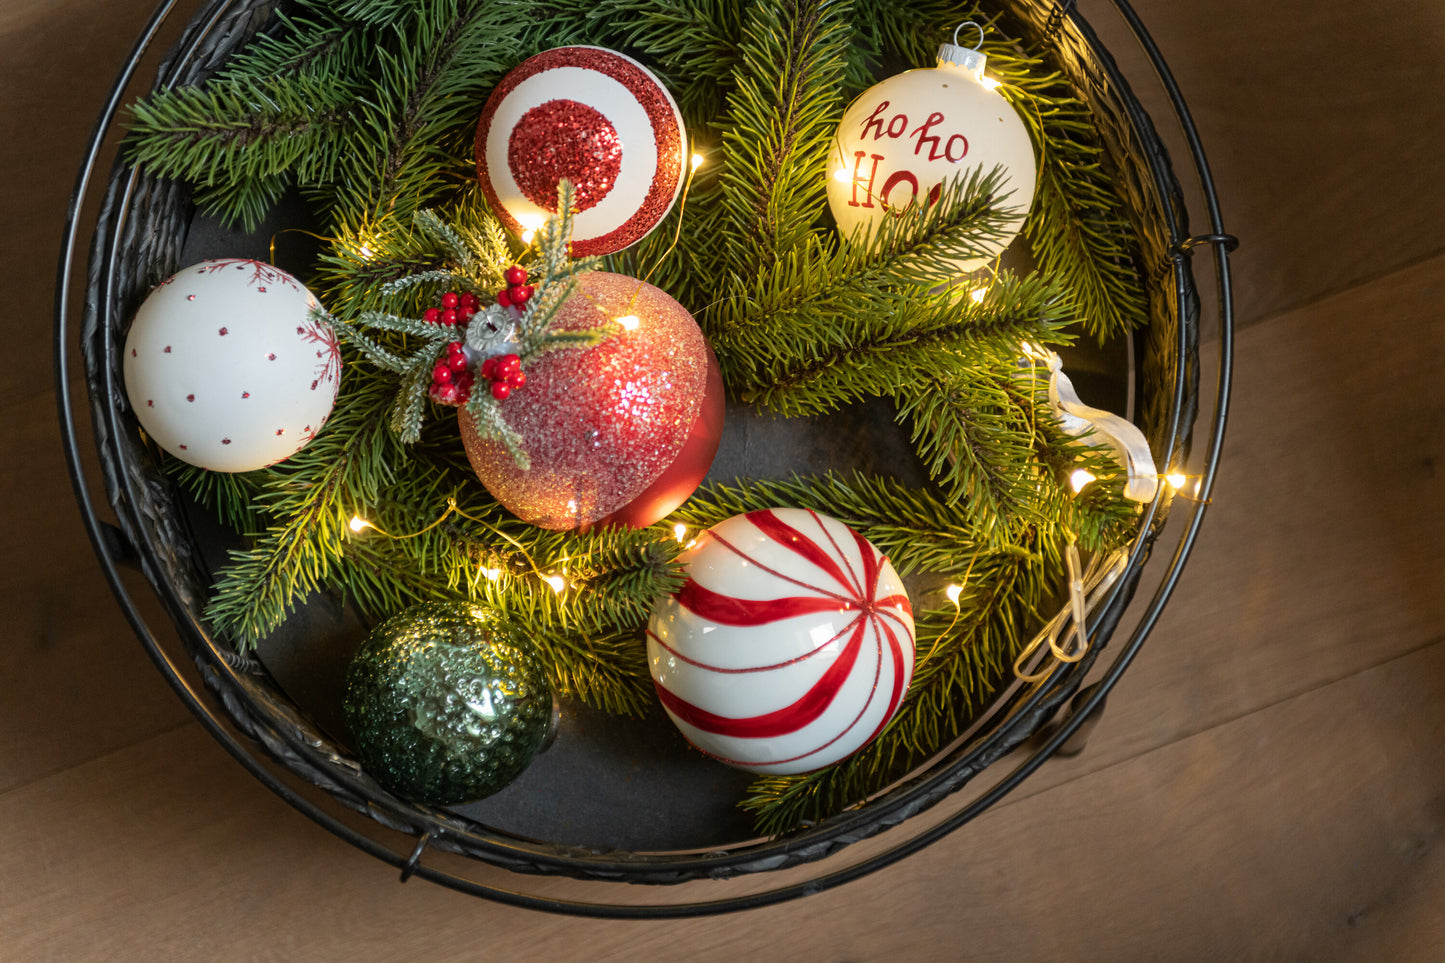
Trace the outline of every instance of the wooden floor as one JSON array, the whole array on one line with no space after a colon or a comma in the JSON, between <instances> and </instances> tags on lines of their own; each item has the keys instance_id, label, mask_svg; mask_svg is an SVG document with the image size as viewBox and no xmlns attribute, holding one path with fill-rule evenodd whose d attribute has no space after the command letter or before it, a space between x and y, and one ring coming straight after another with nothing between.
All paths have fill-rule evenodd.
<instances>
[{"instance_id":1,"label":"wooden floor","mask_svg":"<svg viewBox=\"0 0 1445 963\"><path fill-rule=\"evenodd\" d=\"M1141 1L1136 5L1178 74L1214 163L1228 228L1244 241L1235 260L1240 317L1234 407L1214 504L1182 584L1081 757L1053 761L1002 804L917 856L859 882L798 902L737 916L667 923L592 922L489 905L396 873L318 829L247 775L193 721L147 661L106 588L78 520L58 445L49 348L54 254L81 147L152 0L6 0L0 7L0 152L4 265L15 284L1 309L9 350L0 389L6 456L0 464L0 612L0 960L742 959L905 960L1445 960L1445 585L1440 546L1445 543L1445 202L1441 103L1445 103L1445 7L1436 0L1396 0L1366 8L1339 0ZM1084 14L1105 23L1102 3L1084 1Z\"/></svg>"}]
</instances>

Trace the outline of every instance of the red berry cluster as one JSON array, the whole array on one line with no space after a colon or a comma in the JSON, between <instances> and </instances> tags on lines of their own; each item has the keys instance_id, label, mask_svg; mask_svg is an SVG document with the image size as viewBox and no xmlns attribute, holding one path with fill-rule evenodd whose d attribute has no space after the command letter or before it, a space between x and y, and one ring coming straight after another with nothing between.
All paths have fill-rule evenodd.
<instances>
[{"instance_id":1,"label":"red berry cluster","mask_svg":"<svg viewBox=\"0 0 1445 963\"><path fill-rule=\"evenodd\" d=\"M528 272L519 266L514 265L504 272L504 278L508 287L498 292L496 297L497 303L505 307L512 306L522 309L534 292L534 287L526 283L528 276Z\"/></svg>"},{"instance_id":2,"label":"red berry cluster","mask_svg":"<svg viewBox=\"0 0 1445 963\"><path fill-rule=\"evenodd\" d=\"M441 296L441 306L427 309L423 315L423 320L431 324L450 326L467 324L480 306L477 296L470 292L447 292Z\"/></svg>"},{"instance_id":3,"label":"red berry cluster","mask_svg":"<svg viewBox=\"0 0 1445 963\"><path fill-rule=\"evenodd\" d=\"M520 369L520 358L515 353L486 359L481 366L481 376L490 380L490 392L496 400L505 400L514 389L522 387L526 381L525 373Z\"/></svg>"},{"instance_id":4,"label":"red berry cluster","mask_svg":"<svg viewBox=\"0 0 1445 963\"><path fill-rule=\"evenodd\" d=\"M447 405L462 405L469 399L474 382L474 377L462 342L456 340L447 346L447 357L436 364L433 371L433 380L429 392L430 397L439 403Z\"/></svg>"}]
</instances>

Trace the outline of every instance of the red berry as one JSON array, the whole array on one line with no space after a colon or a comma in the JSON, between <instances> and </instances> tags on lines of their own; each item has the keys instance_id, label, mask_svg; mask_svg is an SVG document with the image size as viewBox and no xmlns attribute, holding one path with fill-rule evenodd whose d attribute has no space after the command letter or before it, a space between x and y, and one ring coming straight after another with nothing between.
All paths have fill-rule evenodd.
<instances>
[{"instance_id":1,"label":"red berry","mask_svg":"<svg viewBox=\"0 0 1445 963\"><path fill-rule=\"evenodd\" d=\"M534 288L530 285L518 285L507 290L513 303L518 306L525 305L532 295Z\"/></svg>"},{"instance_id":2,"label":"red berry","mask_svg":"<svg viewBox=\"0 0 1445 963\"><path fill-rule=\"evenodd\" d=\"M460 393L457 385L453 383L450 383L438 386L435 390L435 396L438 401L445 404L452 404L457 402Z\"/></svg>"},{"instance_id":3,"label":"red berry","mask_svg":"<svg viewBox=\"0 0 1445 963\"><path fill-rule=\"evenodd\" d=\"M447 344L446 349L449 355L463 355L465 354L463 342L459 341L454 341Z\"/></svg>"},{"instance_id":4,"label":"red berry","mask_svg":"<svg viewBox=\"0 0 1445 963\"><path fill-rule=\"evenodd\" d=\"M497 364L497 359L493 357L489 357L482 363L480 371L481 376L490 380L495 377L495 372Z\"/></svg>"},{"instance_id":5,"label":"red berry","mask_svg":"<svg viewBox=\"0 0 1445 963\"><path fill-rule=\"evenodd\" d=\"M460 294L458 308L467 312L474 312L481 306L475 294L469 291Z\"/></svg>"},{"instance_id":6,"label":"red berry","mask_svg":"<svg viewBox=\"0 0 1445 963\"><path fill-rule=\"evenodd\" d=\"M503 289L497 293L497 303L504 307L508 307L512 305L512 300L507 289Z\"/></svg>"},{"instance_id":7,"label":"red berry","mask_svg":"<svg viewBox=\"0 0 1445 963\"><path fill-rule=\"evenodd\" d=\"M520 367L520 357L514 353L498 357L493 378L506 379L519 371Z\"/></svg>"},{"instance_id":8,"label":"red berry","mask_svg":"<svg viewBox=\"0 0 1445 963\"><path fill-rule=\"evenodd\" d=\"M507 383L511 385L514 389L524 386L526 382L526 375L524 371L518 370L507 379Z\"/></svg>"},{"instance_id":9,"label":"red berry","mask_svg":"<svg viewBox=\"0 0 1445 963\"><path fill-rule=\"evenodd\" d=\"M432 324L436 324L440 323L440 319L441 313L439 309L435 308L428 308L423 315L423 320L427 323Z\"/></svg>"},{"instance_id":10,"label":"red berry","mask_svg":"<svg viewBox=\"0 0 1445 963\"><path fill-rule=\"evenodd\" d=\"M452 326L456 325L459 319L459 312L454 308L446 308L441 313L441 322L448 326Z\"/></svg>"},{"instance_id":11,"label":"red berry","mask_svg":"<svg viewBox=\"0 0 1445 963\"><path fill-rule=\"evenodd\" d=\"M512 389L510 385L503 381L495 381L491 383L490 390L493 397L497 400L505 400L510 394Z\"/></svg>"},{"instance_id":12,"label":"red berry","mask_svg":"<svg viewBox=\"0 0 1445 963\"><path fill-rule=\"evenodd\" d=\"M446 362L447 366L455 373L460 373L465 371L470 367L469 362L465 355L459 353L449 355Z\"/></svg>"},{"instance_id":13,"label":"red berry","mask_svg":"<svg viewBox=\"0 0 1445 963\"><path fill-rule=\"evenodd\" d=\"M438 385L453 381L453 371L445 362L436 364L433 371L433 383Z\"/></svg>"},{"instance_id":14,"label":"red berry","mask_svg":"<svg viewBox=\"0 0 1445 963\"><path fill-rule=\"evenodd\" d=\"M525 284L528 277L527 271L519 266L514 265L504 272L504 278L507 284L514 287Z\"/></svg>"},{"instance_id":15,"label":"red berry","mask_svg":"<svg viewBox=\"0 0 1445 963\"><path fill-rule=\"evenodd\" d=\"M469 322L475 313L475 308L469 308L464 306L457 309L457 315L458 323L465 324Z\"/></svg>"},{"instance_id":16,"label":"red berry","mask_svg":"<svg viewBox=\"0 0 1445 963\"><path fill-rule=\"evenodd\" d=\"M459 297L457 293L453 292L446 292L441 297L441 306L445 309L454 309L458 307L459 301Z\"/></svg>"}]
</instances>

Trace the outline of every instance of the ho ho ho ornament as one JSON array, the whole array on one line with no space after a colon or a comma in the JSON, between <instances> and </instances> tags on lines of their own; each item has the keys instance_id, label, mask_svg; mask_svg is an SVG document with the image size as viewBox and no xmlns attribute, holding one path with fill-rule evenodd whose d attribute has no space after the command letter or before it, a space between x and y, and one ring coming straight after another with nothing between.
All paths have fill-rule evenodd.
<instances>
[{"instance_id":1,"label":"ho ho ho ornament","mask_svg":"<svg viewBox=\"0 0 1445 963\"><path fill-rule=\"evenodd\" d=\"M319 302L293 275L266 263L244 259L220 259L193 264L160 283L142 303L129 330L123 352L123 373L127 395L142 428L161 448L188 463L213 471L238 472L262 468L286 459L305 446L329 418L339 386L341 361L337 337L328 324L313 313Z\"/></svg>"},{"instance_id":2,"label":"ho ho ho ornament","mask_svg":"<svg viewBox=\"0 0 1445 963\"><path fill-rule=\"evenodd\" d=\"M999 192L1009 195L1003 203L1013 214L1003 235L987 243L987 256L957 263L960 274L980 269L1016 237L1032 204L1036 183L1036 162L1029 134L1015 110L982 75L986 57L980 51L947 43L940 46L937 67L911 70L880 82L861 94L846 110L829 156L827 190L829 205L841 233L847 240L872 229L889 214L939 198L944 185L1001 167L1005 176Z\"/></svg>"},{"instance_id":3,"label":"ho ho ho ornament","mask_svg":"<svg viewBox=\"0 0 1445 963\"><path fill-rule=\"evenodd\" d=\"M704 533L681 557L689 576L682 589L656 606L648 627L648 663L661 704L690 743L723 762L755 773L788 774L812 771L843 759L874 739L898 710L913 673L915 634L911 606L899 576L876 547L838 520L804 509L771 509L731 517Z\"/></svg>"},{"instance_id":4,"label":"ho ho ho ornament","mask_svg":"<svg viewBox=\"0 0 1445 963\"><path fill-rule=\"evenodd\" d=\"M627 56L600 47L572 46L547 50L523 62L504 77L487 101L476 131L475 156L482 187L496 215L516 233L538 228L555 209L559 181L566 177L574 186L576 207L570 251L575 257L610 254L638 242L662 221L677 199L685 176L683 120L674 99L653 73Z\"/></svg>"}]
</instances>

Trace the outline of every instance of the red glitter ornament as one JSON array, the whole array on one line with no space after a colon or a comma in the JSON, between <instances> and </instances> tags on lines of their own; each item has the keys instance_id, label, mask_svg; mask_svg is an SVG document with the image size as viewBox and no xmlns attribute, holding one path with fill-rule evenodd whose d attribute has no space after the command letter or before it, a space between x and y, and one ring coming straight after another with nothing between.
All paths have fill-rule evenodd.
<instances>
[{"instance_id":1,"label":"red glitter ornament","mask_svg":"<svg viewBox=\"0 0 1445 963\"><path fill-rule=\"evenodd\" d=\"M604 48L575 46L550 49L527 60L506 75L490 96L478 124L475 147L479 177L493 210L515 232L536 228L555 210L557 183L564 177L572 182L578 210L573 222L572 251L575 256L610 254L636 243L660 223L677 199L686 172L682 116L669 92L651 72L631 58Z\"/></svg>"},{"instance_id":2,"label":"red glitter ornament","mask_svg":"<svg viewBox=\"0 0 1445 963\"><path fill-rule=\"evenodd\" d=\"M594 271L580 277L577 291L560 307L554 324L559 331L594 328L621 318L633 319L595 347L555 350L528 360L524 391L515 391L500 409L508 425L520 435L531 463L527 470L518 466L502 443L480 437L467 410L459 412L460 429L471 465L491 494L519 518L545 528L568 529L613 524L641 527L659 520L683 502L707 474L722 434L723 387L711 349L689 313L661 289L622 275Z\"/></svg>"}]
</instances>

